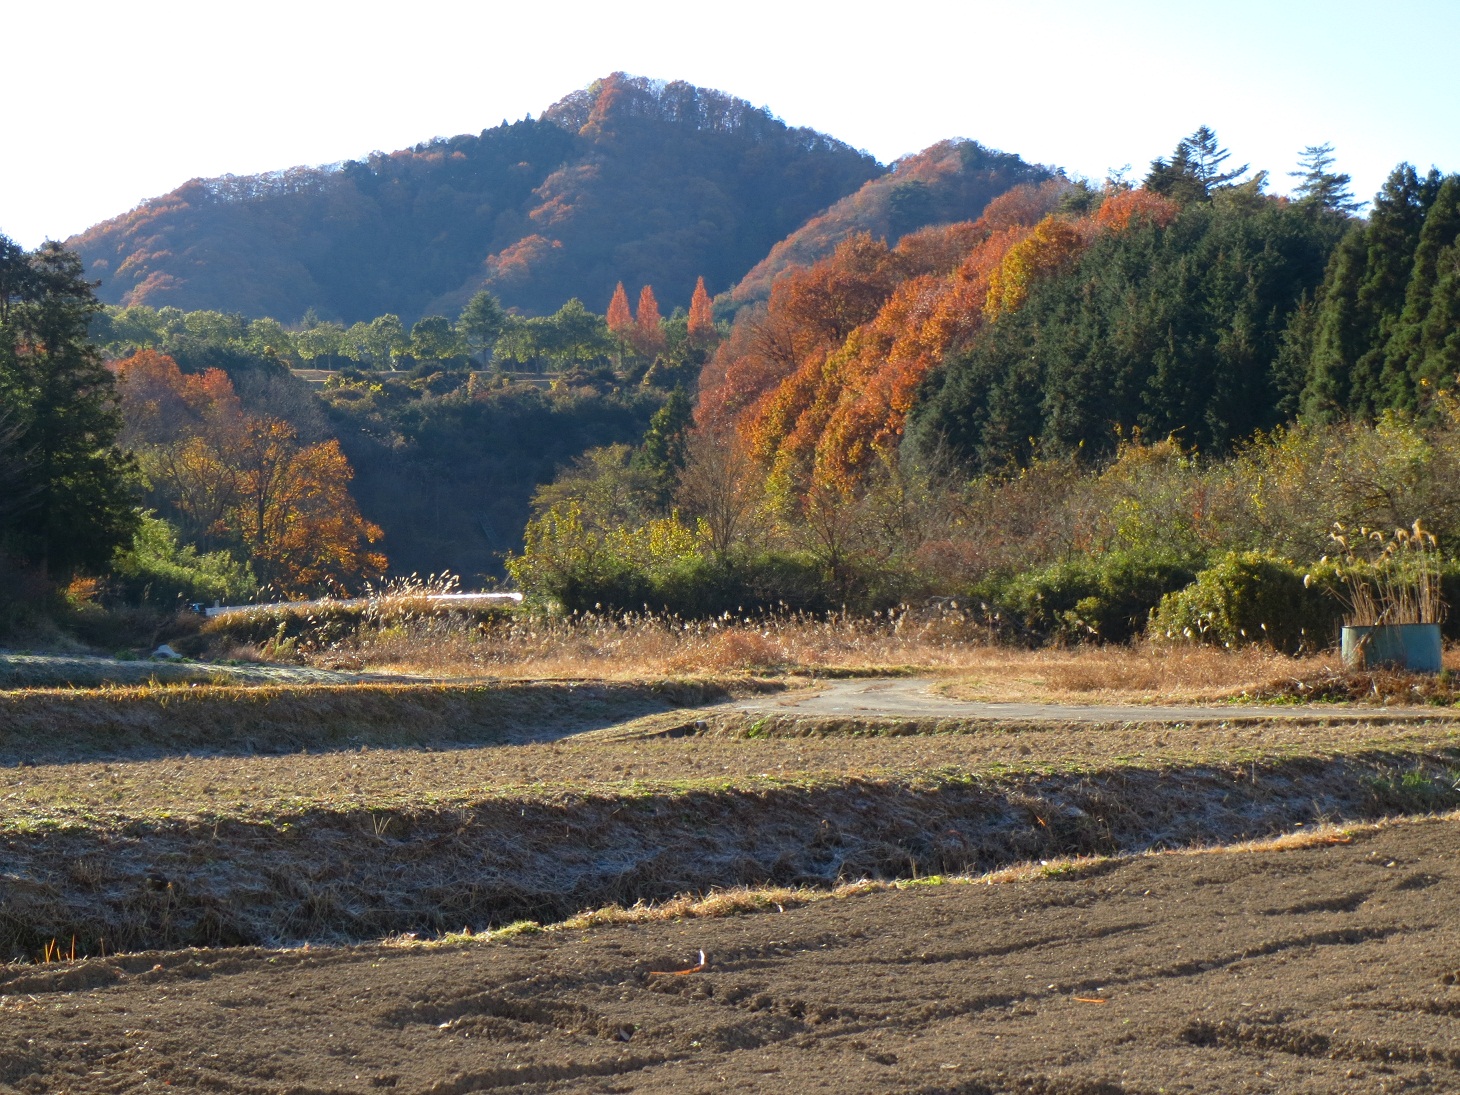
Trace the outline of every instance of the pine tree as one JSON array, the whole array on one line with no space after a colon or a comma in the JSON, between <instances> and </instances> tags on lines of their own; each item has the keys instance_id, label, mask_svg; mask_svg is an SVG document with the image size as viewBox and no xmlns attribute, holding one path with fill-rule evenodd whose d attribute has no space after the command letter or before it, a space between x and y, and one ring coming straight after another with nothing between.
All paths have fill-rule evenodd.
<instances>
[{"instance_id":1,"label":"pine tree","mask_svg":"<svg viewBox=\"0 0 1460 1095\"><path fill-rule=\"evenodd\" d=\"M1220 170L1231 154L1225 149L1221 148L1215 132L1203 124L1192 134L1179 142L1169 161L1159 158L1153 161L1144 183L1145 188L1184 205L1197 201L1209 200L1215 190L1228 186L1248 170L1248 164L1229 171Z\"/></svg>"},{"instance_id":2,"label":"pine tree","mask_svg":"<svg viewBox=\"0 0 1460 1095\"><path fill-rule=\"evenodd\" d=\"M1305 146L1299 161L1299 169L1287 174L1300 180L1293 193L1294 203L1308 208L1320 209L1346 215L1356 212L1364 203L1355 200L1349 188L1352 176L1331 172L1334 161L1332 144L1326 143L1316 146Z\"/></svg>"},{"instance_id":3,"label":"pine tree","mask_svg":"<svg viewBox=\"0 0 1460 1095\"><path fill-rule=\"evenodd\" d=\"M688 335L692 341L703 344L713 339L715 335L712 301L705 287L704 278L699 277L691 301L688 317Z\"/></svg>"}]
</instances>

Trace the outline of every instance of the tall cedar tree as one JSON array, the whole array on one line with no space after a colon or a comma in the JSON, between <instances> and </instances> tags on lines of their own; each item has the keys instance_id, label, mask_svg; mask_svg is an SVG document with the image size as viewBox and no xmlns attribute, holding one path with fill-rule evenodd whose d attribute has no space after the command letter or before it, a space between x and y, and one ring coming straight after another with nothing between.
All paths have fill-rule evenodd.
<instances>
[{"instance_id":1,"label":"tall cedar tree","mask_svg":"<svg viewBox=\"0 0 1460 1095\"><path fill-rule=\"evenodd\" d=\"M668 509L681 470L685 464L687 434L693 423L693 404L682 387L676 387L664 405L653 415L640 446L633 456L633 466L645 472L652 482L655 493L655 504L661 509Z\"/></svg>"},{"instance_id":2,"label":"tall cedar tree","mask_svg":"<svg viewBox=\"0 0 1460 1095\"><path fill-rule=\"evenodd\" d=\"M1456 303L1453 297L1460 232L1460 176L1449 176L1441 183L1421 228L1406 289L1404 306L1387 345L1381 383L1385 405L1409 411L1419 410L1426 389L1436 386L1453 387L1456 377L1454 354L1457 340L1452 322Z\"/></svg>"},{"instance_id":3,"label":"tall cedar tree","mask_svg":"<svg viewBox=\"0 0 1460 1095\"><path fill-rule=\"evenodd\" d=\"M112 379L87 339L88 325L99 307L76 255L50 241L30 254L0 235L0 402L15 437L13 448L24 456L24 470L15 496L25 500L0 516L0 545L27 564L54 578L105 570L117 548L127 543L136 527L129 462L114 445L121 424L113 397Z\"/></svg>"},{"instance_id":4,"label":"tall cedar tree","mask_svg":"<svg viewBox=\"0 0 1460 1095\"><path fill-rule=\"evenodd\" d=\"M690 339L698 343L704 343L711 340L715 333L712 301L706 289L702 275L697 281L689 309L687 333Z\"/></svg>"},{"instance_id":5,"label":"tall cedar tree","mask_svg":"<svg viewBox=\"0 0 1460 1095\"><path fill-rule=\"evenodd\" d=\"M1376 197L1367 223L1352 224L1330 263L1321 291L1307 381L1302 398L1302 415L1313 422L1332 422L1351 414L1368 418L1388 405L1382 377L1387 347L1404 310L1410 276L1424 223L1441 187L1441 175L1433 170L1421 178L1409 163L1395 168Z\"/></svg>"},{"instance_id":6,"label":"tall cedar tree","mask_svg":"<svg viewBox=\"0 0 1460 1095\"><path fill-rule=\"evenodd\" d=\"M661 327L661 316L657 300L651 286L646 284L641 290L636 314L634 339L637 351L642 357L652 357L664 348L664 337Z\"/></svg>"}]
</instances>

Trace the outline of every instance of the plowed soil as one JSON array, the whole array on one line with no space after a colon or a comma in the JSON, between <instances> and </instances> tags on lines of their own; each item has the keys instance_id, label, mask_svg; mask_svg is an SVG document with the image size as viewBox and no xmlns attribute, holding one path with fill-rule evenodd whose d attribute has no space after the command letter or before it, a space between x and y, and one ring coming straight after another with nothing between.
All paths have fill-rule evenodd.
<instances>
[{"instance_id":1,"label":"plowed soil","mask_svg":"<svg viewBox=\"0 0 1460 1095\"><path fill-rule=\"evenodd\" d=\"M1340 843L1285 851L1171 854L1116 861L1022 883L930 886L825 900L780 912L725 918L620 925L456 946L171 952L43 967L7 967L0 979L0 1090L30 1092L206 1091L223 1093L548 1091L649 1092L787 1091L1071 1093L1453 1091L1460 1087L1460 888L1460 822L1445 820L1392 825Z\"/></svg>"}]
</instances>

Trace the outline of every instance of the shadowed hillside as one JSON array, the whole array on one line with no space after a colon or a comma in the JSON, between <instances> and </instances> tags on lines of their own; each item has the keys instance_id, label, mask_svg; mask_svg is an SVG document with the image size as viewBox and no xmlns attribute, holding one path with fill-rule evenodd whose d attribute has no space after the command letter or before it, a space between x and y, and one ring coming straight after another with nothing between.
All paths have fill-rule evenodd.
<instances>
[{"instance_id":1,"label":"shadowed hillside","mask_svg":"<svg viewBox=\"0 0 1460 1095\"><path fill-rule=\"evenodd\" d=\"M973 140L945 140L897 161L890 173L870 180L860 188L802 226L778 244L730 291L729 300L737 308L769 297L772 282L791 267L807 267L830 255L838 243L861 231L894 244L905 234L930 225L977 220L991 200L1019 184L1040 182L1053 176L1049 168L1024 162L1019 156L988 149Z\"/></svg>"},{"instance_id":2,"label":"shadowed hillside","mask_svg":"<svg viewBox=\"0 0 1460 1095\"><path fill-rule=\"evenodd\" d=\"M697 276L717 290L734 283L775 244L807 219L885 171L873 158L812 130L791 128L761 109L717 91L613 74L529 119L328 167L301 167L264 175L195 180L66 241L80 253L105 302L233 311L292 320L310 310L347 323L390 312L409 319L434 310L457 311L476 290L488 287L508 306L545 314L576 295L594 309L605 306L617 281L654 285L666 307L687 305Z\"/></svg>"}]
</instances>

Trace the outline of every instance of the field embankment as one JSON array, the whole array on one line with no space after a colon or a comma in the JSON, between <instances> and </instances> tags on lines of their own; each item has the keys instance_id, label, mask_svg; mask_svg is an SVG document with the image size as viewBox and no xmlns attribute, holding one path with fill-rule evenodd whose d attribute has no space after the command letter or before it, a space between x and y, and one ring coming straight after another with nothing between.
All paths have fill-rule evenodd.
<instances>
[{"instance_id":1,"label":"field embankment","mask_svg":"<svg viewBox=\"0 0 1460 1095\"><path fill-rule=\"evenodd\" d=\"M555 738L686 705L708 703L785 685L769 681L700 679L651 682L537 681L462 683L362 683L306 686L268 685L251 686L133 687L0 691L0 762L194 752L290 752L370 746L457 746Z\"/></svg>"},{"instance_id":2,"label":"field embankment","mask_svg":"<svg viewBox=\"0 0 1460 1095\"><path fill-rule=\"evenodd\" d=\"M299 692L179 690L160 702L118 692L119 709L138 719L152 755L104 748L83 760L72 737L68 760L0 770L0 844L8 863L0 944L13 957L36 957L49 941L76 938L83 953L144 947L364 940L394 932L481 929L524 918L552 921L600 904L636 902L736 885L831 885L849 879L973 873L1020 861L1261 837L1323 820L1372 818L1460 806L1460 725L1441 716L1398 722L1359 718L1188 724L942 722L930 733L849 734L845 722L764 735L740 712L744 733L731 732L713 709L691 719L663 708L712 696L709 686L681 686L683 693L556 684L472 689L373 687ZM87 728L80 717L113 697L42 694L12 738L42 748L44 728L66 726L92 744L119 740L114 711ZM392 747L348 735L353 703L369 715L356 725ZM180 735L203 756L154 755ZM272 743L275 755L239 755L252 733Z\"/></svg>"},{"instance_id":3,"label":"field embankment","mask_svg":"<svg viewBox=\"0 0 1460 1095\"><path fill-rule=\"evenodd\" d=\"M1460 826L1452 819L1343 833L1229 854L1171 854L1057 867L1009 885L911 886L896 892L846 891L843 897L728 919L661 918L495 941L462 940L439 946L146 954L0 971L0 1081L19 1091L143 1091L161 1085L233 1095L280 1095L287 1091L446 1093L467 1092L830 1090L965 1095L1147 1095L1176 1090L1209 1095L1249 1092L1453 1091L1460 1074L1455 1016L1460 1007L1460 906L1454 881Z\"/></svg>"}]
</instances>

